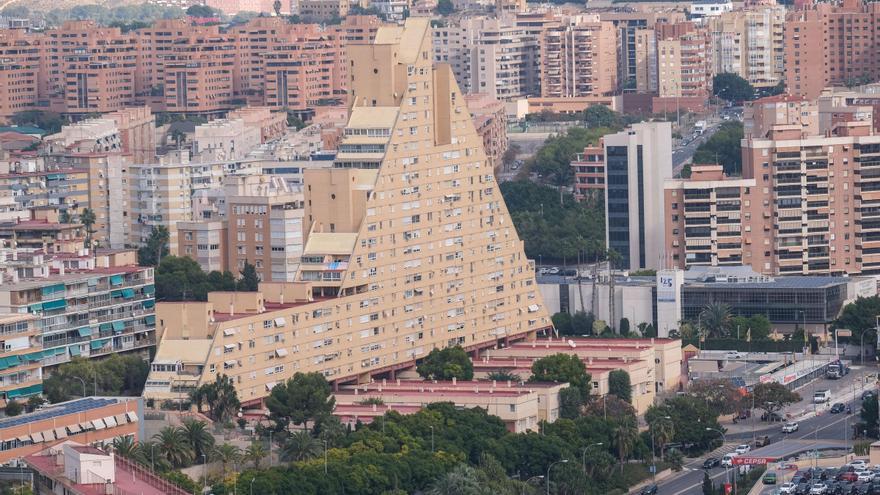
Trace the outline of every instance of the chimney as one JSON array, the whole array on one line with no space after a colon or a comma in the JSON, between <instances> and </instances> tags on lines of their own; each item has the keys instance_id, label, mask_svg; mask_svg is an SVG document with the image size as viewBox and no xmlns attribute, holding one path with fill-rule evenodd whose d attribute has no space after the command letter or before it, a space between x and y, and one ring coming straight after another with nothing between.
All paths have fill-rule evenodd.
<instances>
[{"instance_id":1,"label":"chimney","mask_svg":"<svg viewBox=\"0 0 880 495\"><path fill-rule=\"evenodd\" d=\"M511 380L507 380L507 387L510 388L512 387L512 382Z\"/></svg>"},{"instance_id":2,"label":"chimney","mask_svg":"<svg viewBox=\"0 0 880 495\"><path fill-rule=\"evenodd\" d=\"M377 404L373 403L372 406L372 411L377 411Z\"/></svg>"},{"instance_id":3,"label":"chimney","mask_svg":"<svg viewBox=\"0 0 880 495\"><path fill-rule=\"evenodd\" d=\"M457 379L456 377L452 377L452 384L455 385L457 384Z\"/></svg>"},{"instance_id":4,"label":"chimney","mask_svg":"<svg viewBox=\"0 0 880 495\"><path fill-rule=\"evenodd\" d=\"M497 381L493 379L492 382L492 386L494 389L497 385Z\"/></svg>"},{"instance_id":5,"label":"chimney","mask_svg":"<svg viewBox=\"0 0 880 495\"><path fill-rule=\"evenodd\" d=\"M386 387L387 381L384 377L382 380L382 384L384 387L385 385Z\"/></svg>"},{"instance_id":6,"label":"chimney","mask_svg":"<svg viewBox=\"0 0 880 495\"><path fill-rule=\"evenodd\" d=\"M229 312L230 316L234 316L234 306L232 302L230 302L229 307Z\"/></svg>"},{"instance_id":7,"label":"chimney","mask_svg":"<svg viewBox=\"0 0 880 495\"><path fill-rule=\"evenodd\" d=\"M54 457L55 465L58 466L63 466L63 460L64 456L62 450L57 450Z\"/></svg>"},{"instance_id":8,"label":"chimney","mask_svg":"<svg viewBox=\"0 0 880 495\"><path fill-rule=\"evenodd\" d=\"M279 294L279 303L283 305L284 303L284 293L283 286Z\"/></svg>"},{"instance_id":9,"label":"chimney","mask_svg":"<svg viewBox=\"0 0 880 495\"><path fill-rule=\"evenodd\" d=\"M401 381L398 377L396 380L396 384L399 386L401 385Z\"/></svg>"}]
</instances>

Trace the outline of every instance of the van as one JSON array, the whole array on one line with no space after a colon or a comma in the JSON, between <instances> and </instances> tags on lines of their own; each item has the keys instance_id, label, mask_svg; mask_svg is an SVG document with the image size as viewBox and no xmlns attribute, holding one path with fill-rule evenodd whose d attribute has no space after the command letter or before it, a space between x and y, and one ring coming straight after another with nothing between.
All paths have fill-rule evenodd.
<instances>
[{"instance_id":1,"label":"van","mask_svg":"<svg viewBox=\"0 0 880 495\"><path fill-rule=\"evenodd\" d=\"M732 467L732 460L737 456L734 454L729 453L724 456L721 461L721 466L724 467Z\"/></svg>"},{"instance_id":2,"label":"van","mask_svg":"<svg viewBox=\"0 0 880 495\"><path fill-rule=\"evenodd\" d=\"M815 392L813 398L813 403L818 404L829 402L831 398L831 394L830 390L824 389L826 390L820 390Z\"/></svg>"}]
</instances>

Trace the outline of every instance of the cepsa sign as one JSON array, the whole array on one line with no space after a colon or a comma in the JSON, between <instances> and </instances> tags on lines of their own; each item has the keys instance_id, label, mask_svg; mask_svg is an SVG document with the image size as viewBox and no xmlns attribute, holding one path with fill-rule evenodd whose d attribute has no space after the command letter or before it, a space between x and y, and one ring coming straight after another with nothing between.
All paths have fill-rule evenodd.
<instances>
[{"instance_id":1,"label":"cepsa sign","mask_svg":"<svg viewBox=\"0 0 880 495\"><path fill-rule=\"evenodd\" d=\"M775 461L775 458L768 457L740 456L736 456L738 457L733 457L732 462L733 465L747 465L751 466L758 465L766 465Z\"/></svg>"}]
</instances>

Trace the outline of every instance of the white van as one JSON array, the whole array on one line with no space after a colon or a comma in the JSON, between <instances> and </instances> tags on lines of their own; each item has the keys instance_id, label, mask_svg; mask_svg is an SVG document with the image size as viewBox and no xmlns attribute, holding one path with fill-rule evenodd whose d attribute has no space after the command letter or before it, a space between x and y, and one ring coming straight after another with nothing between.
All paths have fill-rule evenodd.
<instances>
[{"instance_id":1,"label":"white van","mask_svg":"<svg viewBox=\"0 0 880 495\"><path fill-rule=\"evenodd\" d=\"M820 390L815 392L813 398L813 403L818 404L829 402L831 398L831 394L830 390L824 389L826 390Z\"/></svg>"},{"instance_id":2,"label":"white van","mask_svg":"<svg viewBox=\"0 0 880 495\"><path fill-rule=\"evenodd\" d=\"M732 461L736 456L736 454L730 453L729 453L724 456L723 457L721 461L721 466L724 467L732 467Z\"/></svg>"}]
</instances>

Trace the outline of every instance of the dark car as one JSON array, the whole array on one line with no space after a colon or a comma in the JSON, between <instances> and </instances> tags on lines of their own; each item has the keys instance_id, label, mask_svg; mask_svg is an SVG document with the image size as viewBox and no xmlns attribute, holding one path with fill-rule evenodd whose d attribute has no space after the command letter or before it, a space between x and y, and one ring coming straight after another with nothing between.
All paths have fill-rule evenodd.
<instances>
[{"instance_id":1,"label":"dark car","mask_svg":"<svg viewBox=\"0 0 880 495\"><path fill-rule=\"evenodd\" d=\"M705 470L711 469L715 467L720 466L720 459L716 457L710 457L705 460L703 464L703 469L707 469Z\"/></svg>"},{"instance_id":2,"label":"dark car","mask_svg":"<svg viewBox=\"0 0 880 495\"><path fill-rule=\"evenodd\" d=\"M832 481L836 480L840 471L834 468L829 468L824 470L823 471L821 477L822 481Z\"/></svg>"},{"instance_id":3,"label":"dark car","mask_svg":"<svg viewBox=\"0 0 880 495\"><path fill-rule=\"evenodd\" d=\"M656 495L658 492L658 486L653 484L648 486L647 486L640 491L640 495Z\"/></svg>"},{"instance_id":4,"label":"dark car","mask_svg":"<svg viewBox=\"0 0 880 495\"><path fill-rule=\"evenodd\" d=\"M810 481L812 477L812 474L810 470L799 470L795 472L794 477L798 477L802 479L804 481Z\"/></svg>"},{"instance_id":5,"label":"dark car","mask_svg":"<svg viewBox=\"0 0 880 495\"><path fill-rule=\"evenodd\" d=\"M874 395L874 391L870 390L865 390L861 395L861 399L863 400L869 397L875 396Z\"/></svg>"},{"instance_id":6,"label":"dark car","mask_svg":"<svg viewBox=\"0 0 880 495\"><path fill-rule=\"evenodd\" d=\"M830 413L834 414L841 413L845 411L845 404L841 403L834 403L830 409Z\"/></svg>"},{"instance_id":7,"label":"dark car","mask_svg":"<svg viewBox=\"0 0 880 495\"><path fill-rule=\"evenodd\" d=\"M777 413L769 413L769 415L766 411L761 417L761 421L778 422L779 422L783 421L783 417Z\"/></svg>"}]
</instances>

